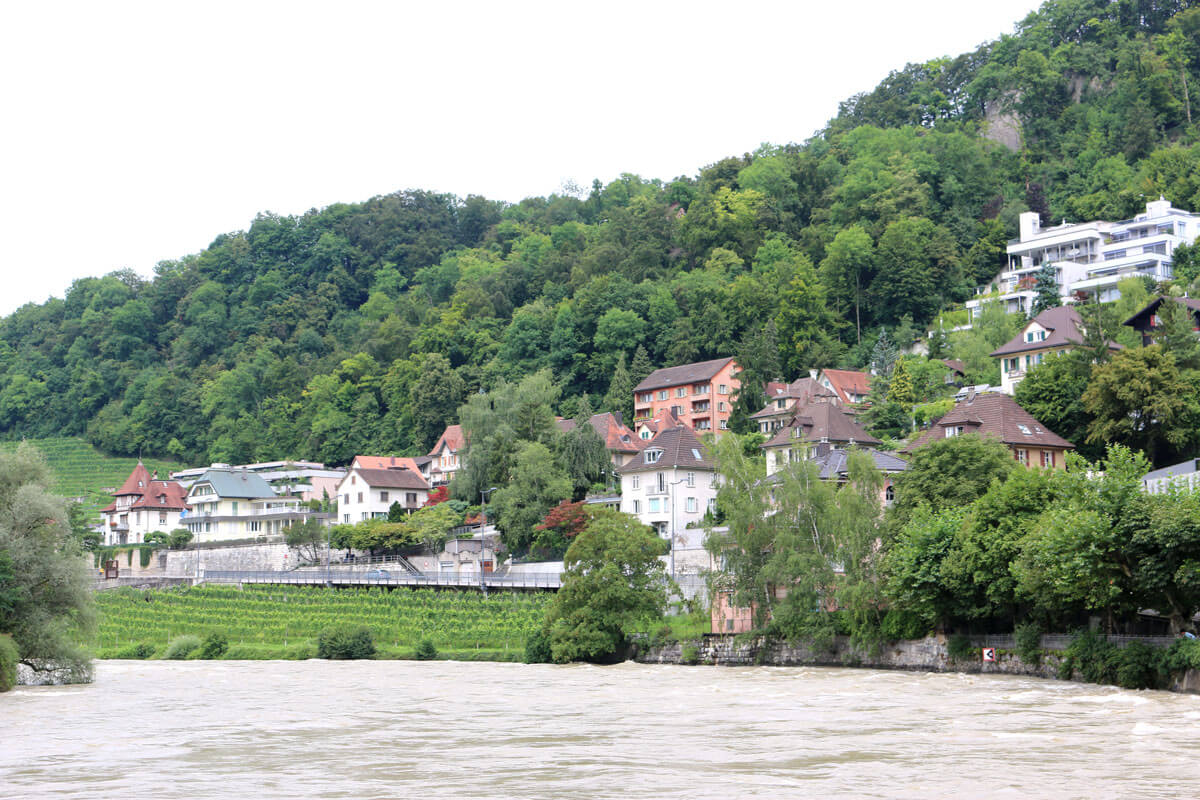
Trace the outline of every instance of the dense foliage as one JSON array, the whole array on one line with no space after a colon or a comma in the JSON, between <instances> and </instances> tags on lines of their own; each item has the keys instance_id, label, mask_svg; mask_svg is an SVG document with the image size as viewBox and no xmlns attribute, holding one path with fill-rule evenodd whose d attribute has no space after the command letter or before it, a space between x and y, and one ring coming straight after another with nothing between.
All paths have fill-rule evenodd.
<instances>
[{"instance_id":1,"label":"dense foliage","mask_svg":"<svg viewBox=\"0 0 1200 800\"><path fill-rule=\"evenodd\" d=\"M997 272L1018 213L1030 207L1049 219L1126 218L1159 192L1181 207L1200 209L1200 157L1190 93L1200 75L1200 11L1184 0L1052 0L1021 22L1014 32L967 54L908 66L891 74L875 90L849 99L826 129L804 144L773 146L717 161L693 175L660 182L628 174L584 193L535 197L513 205L413 190L285 217L262 213L246 230L222 234L200 253L160 263L152 281L126 271L76 281L62 299L27 305L0 322L0 430L5 437L80 435L109 453L155 454L193 462L246 462L295 456L342 464L359 452L424 453L465 398L545 369L558 391L552 411L572 418L585 392L603 409L629 411L630 387L652 367L732 354L746 341L774 341L777 352L761 359L763 380L776 365L789 378L811 367L865 365L877 326L919 331ZM976 378L995 371L980 343L948 341Z\"/></svg>"}]
</instances>

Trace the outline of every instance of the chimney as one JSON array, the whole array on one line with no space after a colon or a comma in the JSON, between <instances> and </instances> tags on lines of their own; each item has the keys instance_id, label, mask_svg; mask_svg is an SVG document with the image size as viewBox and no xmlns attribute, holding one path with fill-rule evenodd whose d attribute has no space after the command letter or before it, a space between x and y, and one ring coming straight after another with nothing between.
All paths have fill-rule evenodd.
<instances>
[{"instance_id":1,"label":"chimney","mask_svg":"<svg viewBox=\"0 0 1200 800\"><path fill-rule=\"evenodd\" d=\"M831 446L828 441L823 440L817 444L814 451L816 458L822 458L828 456L831 450Z\"/></svg>"},{"instance_id":2,"label":"chimney","mask_svg":"<svg viewBox=\"0 0 1200 800\"><path fill-rule=\"evenodd\" d=\"M1019 214L1019 240L1023 242L1032 238L1040 232L1040 218L1037 212L1030 211Z\"/></svg>"}]
</instances>

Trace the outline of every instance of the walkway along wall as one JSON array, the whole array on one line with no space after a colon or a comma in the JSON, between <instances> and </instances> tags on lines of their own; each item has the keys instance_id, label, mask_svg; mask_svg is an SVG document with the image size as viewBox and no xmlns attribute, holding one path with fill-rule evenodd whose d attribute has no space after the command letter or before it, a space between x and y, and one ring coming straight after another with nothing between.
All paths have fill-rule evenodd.
<instances>
[{"instance_id":1,"label":"walkway along wall","mask_svg":"<svg viewBox=\"0 0 1200 800\"><path fill-rule=\"evenodd\" d=\"M1044 650L1040 664L1024 664L1013 651L996 648L996 662L983 663L981 648L974 648L970 658L965 660L951 660L945 636L933 636L922 639L885 643L876 654L852 646L848 637L837 636L829 648L816 649L804 644L794 644L728 635L708 635L697 641L647 647L636 643L631 658L640 663L691 664L730 666L831 666L922 671L1017 675L1056 679L1063 656L1054 650ZM1170 691L1200 693L1200 671L1189 670L1174 678Z\"/></svg>"}]
</instances>

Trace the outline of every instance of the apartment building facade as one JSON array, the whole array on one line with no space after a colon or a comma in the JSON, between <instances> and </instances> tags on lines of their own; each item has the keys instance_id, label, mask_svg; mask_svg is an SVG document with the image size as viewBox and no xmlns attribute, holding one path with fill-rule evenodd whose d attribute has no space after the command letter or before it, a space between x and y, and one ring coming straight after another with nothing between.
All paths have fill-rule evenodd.
<instances>
[{"instance_id":1,"label":"apartment building facade","mask_svg":"<svg viewBox=\"0 0 1200 800\"><path fill-rule=\"evenodd\" d=\"M685 426L699 433L712 433L718 436L725 430L740 387L738 378L739 368L734 358L724 358L655 370L634 388L634 427L639 429L639 423L652 419L661 411L668 410Z\"/></svg>"}]
</instances>

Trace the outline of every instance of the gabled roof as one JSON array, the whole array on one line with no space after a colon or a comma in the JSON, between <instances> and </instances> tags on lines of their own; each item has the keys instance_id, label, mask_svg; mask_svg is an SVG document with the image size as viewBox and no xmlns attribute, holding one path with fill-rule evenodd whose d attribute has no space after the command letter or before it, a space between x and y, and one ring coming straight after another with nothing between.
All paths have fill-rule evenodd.
<instances>
[{"instance_id":1,"label":"gabled roof","mask_svg":"<svg viewBox=\"0 0 1200 800\"><path fill-rule=\"evenodd\" d=\"M1008 342L991 353L991 357L1000 357L1030 351L1039 351L1047 348L1082 345L1084 338L1084 325L1078 311L1072 306L1061 306L1044 310L1022 327L1021 331ZM1026 331L1034 323L1047 330L1047 336L1043 341L1025 342ZM1108 344L1110 349L1121 349L1120 345L1110 341Z\"/></svg>"},{"instance_id":2,"label":"gabled roof","mask_svg":"<svg viewBox=\"0 0 1200 800\"><path fill-rule=\"evenodd\" d=\"M966 376L966 369L964 361L953 359L942 359L942 363L955 373L959 375Z\"/></svg>"},{"instance_id":3,"label":"gabled roof","mask_svg":"<svg viewBox=\"0 0 1200 800\"><path fill-rule=\"evenodd\" d=\"M215 468L208 468L192 485L191 490L204 483L210 484L218 496L223 497L246 499L273 498L276 494L267 481L258 474L244 470Z\"/></svg>"},{"instance_id":4,"label":"gabled roof","mask_svg":"<svg viewBox=\"0 0 1200 800\"><path fill-rule=\"evenodd\" d=\"M456 452L464 446L466 441L460 424L448 425L431 450L428 455L433 456L438 455L444 444L452 452Z\"/></svg>"},{"instance_id":5,"label":"gabled roof","mask_svg":"<svg viewBox=\"0 0 1200 800\"><path fill-rule=\"evenodd\" d=\"M651 471L672 468L681 468L715 470L714 462L709 458L707 450L690 428L680 426L662 430L627 464L619 469L622 474L634 472ZM661 451L661 455L655 460L647 460L655 451Z\"/></svg>"},{"instance_id":6,"label":"gabled roof","mask_svg":"<svg viewBox=\"0 0 1200 800\"><path fill-rule=\"evenodd\" d=\"M869 393L870 383L870 376L866 372L846 370L824 369L822 372L842 401L848 403L854 402L849 395L865 396Z\"/></svg>"},{"instance_id":7,"label":"gabled roof","mask_svg":"<svg viewBox=\"0 0 1200 800\"><path fill-rule=\"evenodd\" d=\"M965 433L975 433L996 438L1008 445L1017 447L1028 446L1062 449L1073 449L1073 444L1051 431L1018 405L1012 397L997 391L969 396L906 447L902 452L912 452L936 439L945 438L945 429L962 425Z\"/></svg>"},{"instance_id":8,"label":"gabled roof","mask_svg":"<svg viewBox=\"0 0 1200 800\"><path fill-rule=\"evenodd\" d=\"M761 446L765 448L787 446L793 444L797 441L818 442L823 440L834 443L852 443L866 445L877 445L882 442L870 434L855 422L839 408L829 403L816 403L805 406L796 406L791 420L768 441Z\"/></svg>"},{"instance_id":9,"label":"gabled roof","mask_svg":"<svg viewBox=\"0 0 1200 800\"><path fill-rule=\"evenodd\" d=\"M353 470L351 474L357 474L365 482L368 487L425 490L431 489L429 483L422 477L418 471L406 468L369 469L360 467ZM346 478L341 484L345 484Z\"/></svg>"},{"instance_id":10,"label":"gabled roof","mask_svg":"<svg viewBox=\"0 0 1200 800\"><path fill-rule=\"evenodd\" d=\"M632 453L641 449L641 443L635 433L621 422L618 416L610 412L604 412L592 415L589 419L589 423L604 442L606 450L611 452ZM569 432L575 428L576 424L574 419L560 419L557 424L562 432Z\"/></svg>"},{"instance_id":11,"label":"gabled roof","mask_svg":"<svg viewBox=\"0 0 1200 800\"><path fill-rule=\"evenodd\" d=\"M634 388L635 392L652 390L694 383L700 383L710 380L728 364L735 360L731 357L665 368L656 370L644 379Z\"/></svg>"},{"instance_id":12,"label":"gabled roof","mask_svg":"<svg viewBox=\"0 0 1200 800\"><path fill-rule=\"evenodd\" d=\"M754 418L775 416L786 411L776 407L776 401L780 399L792 399L797 401L797 405L807 405L811 403L840 399L837 394L810 377L803 377L789 384L777 383L768 384L767 404L763 409L750 416Z\"/></svg>"},{"instance_id":13,"label":"gabled roof","mask_svg":"<svg viewBox=\"0 0 1200 800\"><path fill-rule=\"evenodd\" d=\"M667 407L663 407L658 409L650 419L644 420L638 423L639 428L644 427L648 428L653 434L657 434L663 430L680 426L683 424L674 413Z\"/></svg>"},{"instance_id":14,"label":"gabled roof","mask_svg":"<svg viewBox=\"0 0 1200 800\"><path fill-rule=\"evenodd\" d=\"M1124 326L1136 327L1134 323L1145 316L1155 313L1164 300L1169 299L1165 296L1159 296L1122 323ZM1194 315L1200 316L1200 299L1194 298L1170 297L1170 299L1185 306L1192 311Z\"/></svg>"},{"instance_id":15,"label":"gabled roof","mask_svg":"<svg viewBox=\"0 0 1200 800\"><path fill-rule=\"evenodd\" d=\"M188 508L185 498L187 493L182 485L175 481L162 481L153 479L140 460L121 488L114 494L114 498L124 496L132 496L136 497L125 509L137 509L183 510ZM116 499L100 512L116 511Z\"/></svg>"},{"instance_id":16,"label":"gabled roof","mask_svg":"<svg viewBox=\"0 0 1200 800\"><path fill-rule=\"evenodd\" d=\"M849 451L841 448L834 448L825 453L814 457L810 460L818 466L820 479L825 480L841 478L847 474ZM906 461L890 453L868 448L861 450L870 455L874 461L877 469L886 474L890 474L907 470L908 465ZM777 483L782 479L777 471L767 478L768 483Z\"/></svg>"},{"instance_id":17,"label":"gabled roof","mask_svg":"<svg viewBox=\"0 0 1200 800\"><path fill-rule=\"evenodd\" d=\"M355 457L351 463L351 468L370 469L408 469L419 473L421 465L429 463L430 457L424 456L415 458L399 456L364 456L360 455Z\"/></svg>"}]
</instances>

